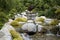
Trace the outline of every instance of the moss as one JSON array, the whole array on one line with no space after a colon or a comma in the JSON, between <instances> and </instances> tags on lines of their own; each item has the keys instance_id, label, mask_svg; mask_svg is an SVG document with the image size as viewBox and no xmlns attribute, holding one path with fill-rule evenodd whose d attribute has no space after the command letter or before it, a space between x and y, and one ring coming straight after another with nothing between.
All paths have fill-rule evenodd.
<instances>
[{"instance_id":1,"label":"moss","mask_svg":"<svg viewBox=\"0 0 60 40\"><path fill-rule=\"evenodd\" d=\"M17 21L13 21L12 20L11 25L16 28L21 26Z\"/></svg>"},{"instance_id":2,"label":"moss","mask_svg":"<svg viewBox=\"0 0 60 40\"><path fill-rule=\"evenodd\" d=\"M55 19L51 21L50 25L57 25L59 23L58 20Z\"/></svg>"},{"instance_id":3,"label":"moss","mask_svg":"<svg viewBox=\"0 0 60 40\"><path fill-rule=\"evenodd\" d=\"M25 18L18 18L16 19L15 20L15 21L22 22L27 22L27 19Z\"/></svg>"},{"instance_id":4,"label":"moss","mask_svg":"<svg viewBox=\"0 0 60 40\"><path fill-rule=\"evenodd\" d=\"M23 40L23 39L20 35L19 33L14 30L10 30L10 32L12 36L13 40Z\"/></svg>"},{"instance_id":5,"label":"moss","mask_svg":"<svg viewBox=\"0 0 60 40\"><path fill-rule=\"evenodd\" d=\"M40 22L44 22L44 18L39 18L35 21Z\"/></svg>"}]
</instances>

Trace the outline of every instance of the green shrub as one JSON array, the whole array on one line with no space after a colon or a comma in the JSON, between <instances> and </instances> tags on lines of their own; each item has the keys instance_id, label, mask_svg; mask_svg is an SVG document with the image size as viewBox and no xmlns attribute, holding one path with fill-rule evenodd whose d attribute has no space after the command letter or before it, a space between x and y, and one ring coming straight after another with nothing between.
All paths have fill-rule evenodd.
<instances>
[{"instance_id":1,"label":"green shrub","mask_svg":"<svg viewBox=\"0 0 60 40\"><path fill-rule=\"evenodd\" d=\"M14 18L14 16L17 12L17 10L15 9L13 9L9 11L8 17L10 18Z\"/></svg>"},{"instance_id":2,"label":"green shrub","mask_svg":"<svg viewBox=\"0 0 60 40\"><path fill-rule=\"evenodd\" d=\"M59 19L60 21L60 8L56 10L55 13L56 14L55 18Z\"/></svg>"},{"instance_id":3,"label":"green shrub","mask_svg":"<svg viewBox=\"0 0 60 40\"><path fill-rule=\"evenodd\" d=\"M60 13L60 8L56 10L55 13Z\"/></svg>"},{"instance_id":4,"label":"green shrub","mask_svg":"<svg viewBox=\"0 0 60 40\"><path fill-rule=\"evenodd\" d=\"M0 23L0 30L4 24L2 23Z\"/></svg>"},{"instance_id":5,"label":"green shrub","mask_svg":"<svg viewBox=\"0 0 60 40\"><path fill-rule=\"evenodd\" d=\"M8 22L8 17L4 12L0 12L0 29L1 29L3 25L7 22Z\"/></svg>"}]
</instances>

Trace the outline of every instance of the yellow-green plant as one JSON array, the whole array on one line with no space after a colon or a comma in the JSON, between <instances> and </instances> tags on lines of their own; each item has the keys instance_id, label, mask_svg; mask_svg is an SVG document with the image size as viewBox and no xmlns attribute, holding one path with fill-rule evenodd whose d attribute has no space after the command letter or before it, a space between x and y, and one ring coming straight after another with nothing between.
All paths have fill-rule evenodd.
<instances>
[{"instance_id":1,"label":"yellow-green plant","mask_svg":"<svg viewBox=\"0 0 60 40\"><path fill-rule=\"evenodd\" d=\"M27 22L27 19L25 18L18 18L16 19L15 20L15 21L22 22Z\"/></svg>"},{"instance_id":2,"label":"yellow-green plant","mask_svg":"<svg viewBox=\"0 0 60 40\"><path fill-rule=\"evenodd\" d=\"M20 38L19 38L15 38L12 40L24 40Z\"/></svg>"},{"instance_id":3,"label":"yellow-green plant","mask_svg":"<svg viewBox=\"0 0 60 40\"><path fill-rule=\"evenodd\" d=\"M8 19L9 19L5 12L1 11L0 12L0 30L7 21L8 23Z\"/></svg>"},{"instance_id":4,"label":"yellow-green plant","mask_svg":"<svg viewBox=\"0 0 60 40\"><path fill-rule=\"evenodd\" d=\"M60 8L56 10L55 13L60 13Z\"/></svg>"},{"instance_id":5,"label":"yellow-green plant","mask_svg":"<svg viewBox=\"0 0 60 40\"><path fill-rule=\"evenodd\" d=\"M21 27L22 25L17 22L19 21L12 21L10 24L15 28Z\"/></svg>"},{"instance_id":6,"label":"yellow-green plant","mask_svg":"<svg viewBox=\"0 0 60 40\"><path fill-rule=\"evenodd\" d=\"M51 25L57 25L59 23L58 20L55 19L51 21L50 24Z\"/></svg>"},{"instance_id":7,"label":"yellow-green plant","mask_svg":"<svg viewBox=\"0 0 60 40\"><path fill-rule=\"evenodd\" d=\"M44 18L39 18L35 21L40 22L44 22Z\"/></svg>"},{"instance_id":8,"label":"yellow-green plant","mask_svg":"<svg viewBox=\"0 0 60 40\"><path fill-rule=\"evenodd\" d=\"M13 39L14 40L23 40L23 39L19 33L14 30L10 30L11 35Z\"/></svg>"}]
</instances>

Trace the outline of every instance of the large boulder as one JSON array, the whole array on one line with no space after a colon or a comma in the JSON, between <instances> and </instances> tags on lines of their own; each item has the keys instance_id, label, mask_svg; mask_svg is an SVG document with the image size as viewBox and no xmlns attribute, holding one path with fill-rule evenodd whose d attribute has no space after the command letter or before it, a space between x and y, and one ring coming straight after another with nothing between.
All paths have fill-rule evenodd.
<instances>
[{"instance_id":1,"label":"large boulder","mask_svg":"<svg viewBox=\"0 0 60 40\"><path fill-rule=\"evenodd\" d=\"M24 30L26 30L30 32L31 31L36 32L36 25L33 23L27 23L23 25L22 28Z\"/></svg>"},{"instance_id":2,"label":"large boulder","mask_svg":"<svg viewBox=\"0 0 60 40\"><path fill-rule=\"evenodd\" d=\"M1 36L0 40L12 40L12 39L11 35L9 31L11 30L15 30L12 26L7 23L6 23L1 30L1 32L0 36Z\"/></svg>"},{"instance_id":3,"label":"large boulder","mask_svg":"<svg viewBox=\"0 0 60 40\"><path fill-rule=\"evenodd\" d=\"M2 38L5 34L0 30L0 38Z\"/></svg>"}]
</instances>

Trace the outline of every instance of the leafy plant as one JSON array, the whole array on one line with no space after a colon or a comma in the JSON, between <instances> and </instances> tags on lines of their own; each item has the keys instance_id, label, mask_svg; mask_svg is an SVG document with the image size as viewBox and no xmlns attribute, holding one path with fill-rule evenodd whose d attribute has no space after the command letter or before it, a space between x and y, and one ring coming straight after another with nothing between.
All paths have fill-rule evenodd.
<instances>
[{"instance_id":1,"label":"leafy plant","mask_svg":"<svg viewBox=\"0 0 60 40\"><path fill-rule=\"evenodd\" d=\"M17 13L17 10L15 9L13 9L9 11L8 17L13 19L15 14Z\"/></svg>"},{"instance_id":2,"label":"leafy plant","mask_svg":"<svg viewBox=\"0 0 60 40\"><path fill-rule=\"evenodd\" d=\"M0 12L0 29L1 29L3 25L7 22L8 22L8 18L7 14L6 16L4 12Z\"/></svg>"},{"instance_id":3,"label":"leafy plant","mask_svg":"<svg viewBox=\"0 0 60 40\"><path fill-rule=\"evenodd\" d=\"M60 8L58 8L55 12L56 15L54 16L58 19L60 19Z\"/></svg>"}]
</instances>

